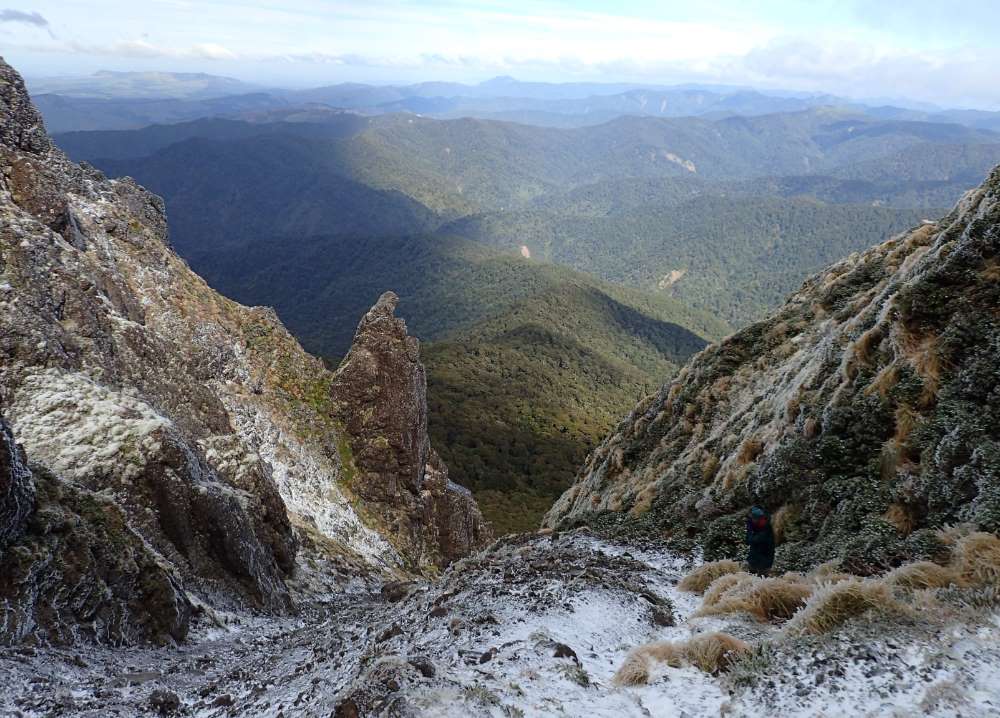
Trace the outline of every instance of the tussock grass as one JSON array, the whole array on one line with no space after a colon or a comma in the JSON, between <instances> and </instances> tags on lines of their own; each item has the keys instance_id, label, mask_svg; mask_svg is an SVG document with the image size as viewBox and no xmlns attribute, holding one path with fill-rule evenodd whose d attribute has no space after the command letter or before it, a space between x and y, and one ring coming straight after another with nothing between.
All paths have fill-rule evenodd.
<instances>
[{"instance_id":1,"label":"tussock grass","mask_svg":"<svg viewBox=\"0 0 1000 718\"><path fill-rule=\"evenodd\" d=\"M868 387L864 391L865 395L871 396L877 392L883 399L888 398L889 392L899 383L900 371L897 363L892 363L882 368Z\"/></svg>"},{"instance_id":2,"label":"tussock grass","mask_svg":"<svg viewBox=\"0 0 1000 718\"><path fill-rule=\"evenodd\" d=\"M750 652L749 645L731 635L719 632L695 635L686 641L650 643L632 650L612 679L613 684L621 686L635 686L648 684L652 666L657 663L664 663L671 667L690 665L713 675L728 669L737 658Z\"/></svg>"},{"instance_id":3,"label":"tussock grass","mask_svg":"<svg viewBox=\"0 0 1000 718\"><path fill-rule=\"evenodd\" d=\"M710 607L716 605L726 596L734 595L755 581L757 578L746 572L741 572L723 575L714 580L704 592L703 607Z\"/></svg>"},{"instance_id":4,"label":"tussock grass","mask_svg":"<svg viewBox=\"0 0 1000 718\"><path fill-rule=\"evenodd\" d=\"M840 559L834 559L815 566L807 575L808 580L818 583L835 583L842 580L853 578L853 575L843 572L840 568Z\"/></svg>"},{"instance_id":5,"label":"tussock grass","mask_svg":"<svg viewBox=\"0 0 1000 718\"><path fill-rule=\"evenodd\" d=\"M744 442L741 447L737 457L737 463L741 465L749 464L753 462L760 456L764 449L764 445L761 440L756 437L751 437Z\"/></svg>"},{"instance_id":6,"label":"tussock grass","mask_svg":"<svg viewBox=\"0 0 1000 718\"><path fill-rule=\"evenodd\" d=\"M827 633L849 620L863 615L871 611L892 612L901 613L906 611L905 607L894 598L890 587L880 580L874 579L862 580L855 578L829 584L822 584L812 595L802 610L795 614L786 626L787 632L791 635L817 635Z\"/></svg>"},{"instance_id":7,"label":"tussock grass","mask_svg":"<svg viewBox=\"0 0 1000 718\"><path fill-rule=\"evenodd\" d=\"M917 526L917 520L912 510L903 504L893 503L888 508L883 517L885 521L895 527L898 532L903 536L909 536ZM897 467L895 464L893 470L893 474Z\"/></svg>"},{"instance_id":8,"label":"tussock grass","mask_svg":"<svg viewBox=\"0 0 1000 718\"><path fill-rule=\"evenodd\" d=\"M776 545L779 545L784 542L786 530L793 524L798 517L798 508L792 505L786 504L775 511L771 518L771 523Z\"/></svg>"},{"instance_id":9,"label":"tussock grass","mask_svg":"<svg viewBox=\"0 0 1000 718\"><path fill-rule=\"evenodd\" d=\"M750 648L747 643L728 634L720 632L714 632L695 636L687 641L684 653L687 660L690 664L707 673L714 674L727 670L739 656L748 652Z\"/></svg>"},{"instance_id":10,"label":"tussock grass","mask_svg":"<svg viewBox=\"0 0 1000 718\"><path fill-rule=\"evenodd\" d=\"M734 584L711 604L705 603L692 615L696 616L719 615L729 613L747 613L761 621L784 620L790 618L805 605L807 600L813 594L813 587L800 577L794 576L790 578L783 577L759 579Z\"/></svg>"},{"instance_id":11,"label":"tussock grass","mask_svg":"<svg viewBox=\"0 0 1000 718\"><path fill-rule=\"evenodd\" d=\"M947 525L937 531L936 534L937 538L945 545L952 548L963 538L974 532L975 528L969 524L959 524L957 525Z\"/></svg>"},{"instance_id":12,"label":"tussock grass","mask_svg":"<svg viewBox=\"0 0 1000 718\"><path fill-rule=\"evenodd\" d=\"M685 576L678 585L678 589L683 591L701 594L719 577L723 575L737 573L743 571L740 563L729 559L704 563Z\"/></svg>"},{"instance_id":13,"label":"tussock grass","mask_svg":"<svg viewBox=\"0 0 1000 718\"><path fill-rule=\"evenodd\" d=\"M1000 538L993 534L984 532L974 532L961 537L955 542L950 566L958 575L960 579L968 584L978 586L1000 586Z\"/></svg>"},{"instance_id":14,"label":"tussock grass","mask_svg":"<svg viewBox=\"0 0 1000 718\"><path fill-rule=\"evenodd\" d=\"M953 568L944 566L928 561L920 561L903 565L887 573L881 580L891 588L902 588L915 590L922 589L942 588L952 585L960 585L961 581L957 571Z\"/></svg>"}]
</instances>

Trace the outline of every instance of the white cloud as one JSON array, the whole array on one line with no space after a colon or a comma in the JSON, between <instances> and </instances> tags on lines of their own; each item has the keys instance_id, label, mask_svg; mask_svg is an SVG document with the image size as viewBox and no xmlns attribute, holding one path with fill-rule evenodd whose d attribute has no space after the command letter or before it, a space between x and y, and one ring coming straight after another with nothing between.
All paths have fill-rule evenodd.
<instances>
[{"instance_id":1,"label":"white cloud","mask_svg":"<svg viewBox=\"0 0 1000 718\"><path fill-rule=\"evenodd\" d=\"M81 43L73 41L41 47L33 46L34 50L44 50L52 52L67 52L79 54L128 58L159 58L216 60L235 60L239 58L236 53L221 45L213 43L202 43L186 47L168 47L152 43L144 39L118 41L107 45Z\"/></svg>"}]
</instances>

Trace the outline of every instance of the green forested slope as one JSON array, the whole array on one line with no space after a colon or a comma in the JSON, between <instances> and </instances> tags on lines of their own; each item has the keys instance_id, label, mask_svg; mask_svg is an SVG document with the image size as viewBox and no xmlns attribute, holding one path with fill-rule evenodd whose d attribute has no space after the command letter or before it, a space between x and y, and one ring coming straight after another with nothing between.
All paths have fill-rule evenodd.
<instances>
[{"instance_id":1,"label":"green forested slope","mask_svg":"<svg viewBox=\"0 0 1000 718\"><path fill-rule=\"evenodd\" d=\"M836 259L865 248L918 223L926 212L859 205L832 205L813 200L776 197L732 197L721 194L708 194L675 204L635 206L608 215L574 214L538 210L470 216L446 226L446 231L499 247L515 248L524 244L534 256L596 274L605 279L664 293L692 306L711 312L738 326L758 318L798 286L804 277Z\"/></svg>"},{"instance_id":2,"label":"green forested slope","mask_svg":"<svg viewBox=\"0 0 1000 718\"><path fill-rule=\"evenodd\" d=\"M728 333L728 325L667 298L607 284L571 270L500 253L474 241L440 237L374 238L359 242L345 237L326 237L297 242L294 246L257 242L218 264L200 267L211 283L242 303L272 305L306 347L335 363L349 345L358 319L381 292L391 288L402 297L399 312L415 335L425 340L424 359L428 369L430 422L434 444L450 466L454 479L475 490L486 515L504 530L525 530L536 525L554 498L566 488L591 445L606 433L636 397L668 376L707 341Z\"/></svg>"}]
</instances>

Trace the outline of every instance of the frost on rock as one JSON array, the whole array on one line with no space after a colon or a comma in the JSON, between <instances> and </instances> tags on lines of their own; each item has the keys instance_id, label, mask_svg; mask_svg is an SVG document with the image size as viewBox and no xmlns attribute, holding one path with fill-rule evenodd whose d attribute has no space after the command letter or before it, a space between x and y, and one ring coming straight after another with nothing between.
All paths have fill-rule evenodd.
<instances>
[{"instance_id":1,"label":"frost on rock","mask_svg":"<svg viewBox=\"0 0 1000 718\"><path fill-rule=\"evenodd\" d=\"M984 717L997 714L1000 673L1000 621L995 614L979 612L980 622L958 623L938 617L891 626L875 618L857 622L819 640L784 638L780 627L743 616L692 617L700 599L675 587L693 564L652 542L642 547L608 542L582 530L569 533L504 537L479 554L454 563L438 581L388 585L381 591L345 592L320 605L308 606L298 619L238 618L215 629L194 631L197 641L175 649L92 650L79 665L47 649L29 657L0 654L0 668L10 678L0 690L0 700L27 714L92 715L95 710L122 716L140 716L154 690L174 693L188 714L312 718L334 716L399 717L596 716L606 718L638 718L652 716L748 716L916 715ZM722 631L753 645L754 654L717 676L690 666L651 665L646 686L619 687L611 679L634 647L655 641L682 641Z\"/></svg>"},{"instance_id":2,"label":"frost on rock","mask_svg":"<svg viewBox=\"0 0 1000 718\"><path fill-rule=\"evenodd\" d=\"M336 479L342 472L328 456L290 436L271 419L267 408L258 404L240 403L237 399L224 397L241 444L233 449L235 459L245 461L247 456L255 456L267 464L293 521L302 527L340 545L345 553L357 555L364 562L376 568L400 569L404 560L384 537L363 523ZM205 439L204 446L225 445L230 437L221 436ZM221 448L209 449L209 461L222 460Z\"/></svg>"}]
</instances>

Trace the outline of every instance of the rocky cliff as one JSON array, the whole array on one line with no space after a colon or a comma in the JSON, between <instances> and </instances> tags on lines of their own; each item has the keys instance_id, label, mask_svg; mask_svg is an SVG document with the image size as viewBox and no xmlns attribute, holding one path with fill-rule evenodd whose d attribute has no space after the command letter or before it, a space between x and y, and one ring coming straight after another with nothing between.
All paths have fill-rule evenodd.
<instances>
[{"instance_id":1,"label":"rocky cliff","mask_svg":"<svg viewBox=\"0 0 1000 718\"><path fill-rule=\"evenodd\" d=\"M408 335L405 322L393 315L399 298L390 292L384 294L359 323L351 349L332 379L331 392L335 417L346 429L352 474L351 485L397 543L413 547L411 557L420 568L450 562L485 544L491 535L470 493L449 480L446 466L431 448L427 431L426 375L419 358L419 340Z\"/></svg>"},{"instance_id":2,"label":"rocky cliff","mask_svg":"<svg viewBox=\"0 0 1000 718\"><path fill-rule=\"evenodd\" d=\"M619 531L664 535L679 545L701 545L708 558L741 555L744 511L755 502L773 511L780 540L778 565L796 569L837 557L852 571L871 572L909 558L933 555L939 548L931 528L965 521L994 532L1000 525L1000 167L980 187L966 195L951 214L842 261L807 281L776 314L699 353L672 382L641 402L590 457L577 480L545 517L548 526L590 523Z\"/></svg>"},{"instance_id":3,"label":"rocky cliff","mask_svg":"<svg viewBox=\"0 0 1000 718\"><path fill-rule=\"evenodd\" d=\"M22 449L15 441L7 423L0 418L0 550L21 536L28 517L33 510L35 498L34 483Z\"/></svg>"},{"instance_id":4,"label":"rocky cliff","mask_svg":"<svg viewBox=\"0 0 1000 718\"><path fill-rule=\"evenodd\" d=\"M428 536L459 518L434 518L435 501L401 504L399 511L414 509L412 533L387 535L363 496L352 493L343 427L352 417L330 399L333 376L298 346L269 309L243 307L216 294L170 250L162 202L128 179L110 180L91 168L71 163L49 140L17 74L0 59L0 405L5 419L0 446L0 593L5 605L0 641L67 640L84 634L110 641L183 638L194 606L250 608L273 612L291 611L295 591L329 590L346 576L426 565L450 554L408 541L429 521ZM450 510L474 512L471 500ZM415 475L399 480L414 489Z\"/></svg>"}]
</instances>

